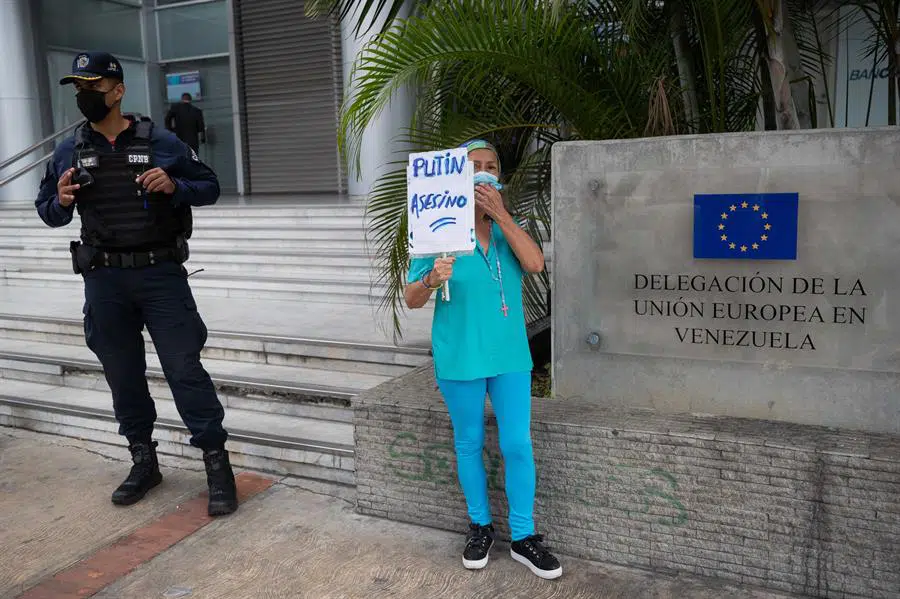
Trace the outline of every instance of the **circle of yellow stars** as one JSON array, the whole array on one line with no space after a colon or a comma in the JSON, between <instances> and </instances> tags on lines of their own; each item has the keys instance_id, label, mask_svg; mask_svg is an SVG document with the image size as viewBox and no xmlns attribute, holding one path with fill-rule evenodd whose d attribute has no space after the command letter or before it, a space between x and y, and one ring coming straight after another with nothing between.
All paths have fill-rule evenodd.
<instances>
[{"instance_id":1,"label":"circle of yellow stars","mask_svg":"<svg viewBox=\"0 0 900 599\"><path fill-rule=\"evenodd\" d=\"M759 242L753 242L749 247L745 244L738 246L734 241L730 241L726 232L726 222L731 212L735 212L739 209L743 210L752 208L752 211L759 213L762 220L768 221L768 213L764 211L760 213L761 208L759 204L754 204L751 206L748 202L744 201L739 204L732 204L729 208L729 212L722 212L720 220L722 221L718 226L721 241L728 244L729 249L735 250L738 249L744 254L750 250L758 250L760 247L760 242L764 242L768 240L769 233L772 227L769 222L765 222L763 228L765 232L760 237Z\"/></svg>"}]
</instances>

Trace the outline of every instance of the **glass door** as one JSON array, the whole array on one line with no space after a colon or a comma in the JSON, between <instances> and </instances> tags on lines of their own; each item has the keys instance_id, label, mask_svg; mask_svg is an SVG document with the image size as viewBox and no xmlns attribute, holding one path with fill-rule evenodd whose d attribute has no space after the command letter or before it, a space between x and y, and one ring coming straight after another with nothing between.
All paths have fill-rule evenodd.
<instances>
[{"instance_id":1,"label":"glass door","mask_svg":"<svg viewBox=\"0 0 900 599\"><path fill-rule=\"evenodd\" d=\"M180 61L167 64L163 69L163 75L187 73L199 73L199 85L200 95L194 99L193 104L203 112L206 129L206 143L200 145L199 153L201 160L213 168L218 176L223 193L237 193L237 176L236 172L234 126L232 110L231 77L228 58L212 58L193 61ZM168 98L164 98L166 111L171 104ZM160 115L157 122L162 124L164 115ZM162 87L162 93L166 93L165 81Z\"/></svg>"}]
</instances>

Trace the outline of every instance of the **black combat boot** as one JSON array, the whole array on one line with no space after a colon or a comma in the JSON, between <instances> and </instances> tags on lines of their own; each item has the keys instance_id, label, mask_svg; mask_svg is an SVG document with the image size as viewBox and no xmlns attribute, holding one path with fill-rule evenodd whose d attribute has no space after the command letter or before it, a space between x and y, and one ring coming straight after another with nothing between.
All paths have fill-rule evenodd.
<instances>
[{"instance_id":1,"label":"black combat boot","mask_svg":"<svg viewBox=\"0 0 900 599\"><path fill-rule=\"evenodd\" d=\"M155 449L158 442L136 442L128 446L134 463L127 478L113 493L111 499L115 505L131 505L142 499L149 490L161 483L162 479Z\"/></svg>"},{"instance_id":2,"label":"black combat boot","mask_svg":"<svg viewBox=\"0 0 900 599\"><path fill-rule=\"evenodd\" d=\"M204 450L204 459L209 489L208 515L213 516L227 515L236 511L238 505L236 485L234 476L227 451L223 448Z\"/></svg>"}]
</instances>

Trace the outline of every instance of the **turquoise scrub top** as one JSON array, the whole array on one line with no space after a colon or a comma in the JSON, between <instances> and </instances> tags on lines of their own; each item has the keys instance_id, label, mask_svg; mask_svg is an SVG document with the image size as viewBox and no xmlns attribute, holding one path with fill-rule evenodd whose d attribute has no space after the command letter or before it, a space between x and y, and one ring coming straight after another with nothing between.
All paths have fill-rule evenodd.
<instances>
[{"instance_id":1,"label":"turquoise scrub top","mask_svg":"<svg viewBox=\"0 0 900 599\"><path fill-rule=\"evenodd\" d=\"M533 366L527 336L522 298L523 268L495 222L492 226L493 243L485 254L479 242L473 255L457 256L449 283L450 301L444 302L440 289L434 292L436 302L432 325L432 342L436 376L441 379L465 381L491 377L512 372L530 372ZM408 282L421 284L421 278L433 268L435 258L414 258L410 265ZM498 254L501 268L503 288L509 315L503 315L497 264Z\"/></svg>"}]
</instances>

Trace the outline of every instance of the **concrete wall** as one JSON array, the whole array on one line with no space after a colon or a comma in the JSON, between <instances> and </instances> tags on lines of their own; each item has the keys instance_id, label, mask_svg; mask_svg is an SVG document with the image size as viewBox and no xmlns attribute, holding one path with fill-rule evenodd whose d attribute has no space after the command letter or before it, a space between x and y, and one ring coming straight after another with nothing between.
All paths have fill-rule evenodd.
<instances>
[{"instance_id":1,"label":"concrete wall","mask_svg":"<svg viewBox=\"0 0 900 599\"><path fill-rule=\"evenodd\" d=\"M893 436L836 432L824 428L730 418L653 415L647 412L608 409L586 400L534 399L533 436L538 473L536 525L560 554L667 571L682 571L822 598L849 599L896 599L900 594L900 543L900 440ZM459 531L461 553L467 520L464 500L457 484L450 420L434 385L430 365L360 395L354 403L358 510L367 514ZM502 535L507 535L502 465L494 417L489 417L485 454L494 516Z\"/></svg>"},{"instance_id":2,"label":"concrete wall","mask_svg":"<svg viewBox=\"0 0 900 599\"><path fill-rule=\"evenodd\" d=\"M600 406L645 407L664 413L702 413L900 433L900 284L897 277L897 249L900 245L900 156L896 150L897 129L878 129L692 136L621 141L556 144L553 161L553 230L555 267L553 271L554 391L561 398L582 397ZM693 258L694 194L788 192L800 194L797 260L702 260ZM773 319L744 315L722 317L714 313L715 304L750 307L756 311L789 309L788 317ZM715 277L736 283L724 291L693 288L694 280L709 282ZM766 283L763 292L743 288L744 281ZM645 314L647 301L663 308L663 313ZM757 348L748 342L756 335L767 347ZM598 333L596 346L586 343L590 333Z\"/></svg>"}]
</instances>

